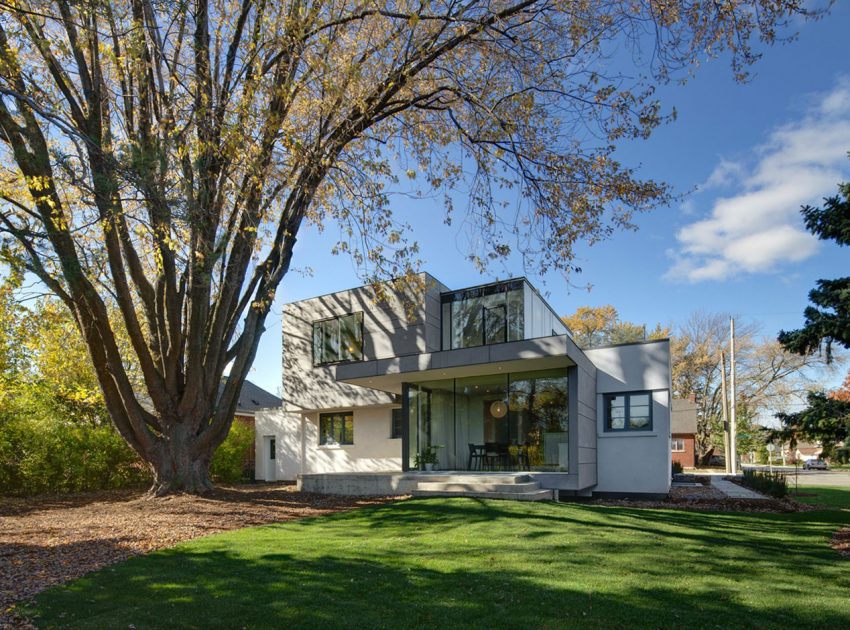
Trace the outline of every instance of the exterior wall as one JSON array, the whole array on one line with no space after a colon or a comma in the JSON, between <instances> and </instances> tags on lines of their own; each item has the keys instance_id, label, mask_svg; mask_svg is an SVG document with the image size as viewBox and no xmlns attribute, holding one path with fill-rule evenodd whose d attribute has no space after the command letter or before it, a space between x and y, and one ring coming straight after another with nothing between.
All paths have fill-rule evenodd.
<instances>
[{"instance_id":1,"label":"exterior wall","mask_svg":"<svg viewBox=\"0 0 850 630\"><path fill-rule=\"evenodd\" d=\"M302 417L300 413L279 409L259 410L255 415L255 450L256 454L255 471L255 479L269 481L294 480L301 469L303 460ZM275 438L276 456L273 468L273 478L269 473L267 440L270 436Z\"/></svg>"},{"instance_id":2,"label":"exterior wall","mask_svg":"<svg viewBox=\"0 0 850 630\"><path fill-rule=\"evenodd\" d=\"M313 410L393 403L393 398L386 393L341 383L336 380L336 365L313 366L312 322L340 315L363 312L363 361L439 350L441 343L440 316L440 293L448 289L425 273L425 295L415 298L416 304L411 307L407 298L396 293L389 302L379 302L370 287L362 287L284 305L282 326L283 348L283 407L289 409Z\"/></svg>"},{"instance_id":3,"label":"exterior wall","mask_svg":"<svg viewBox=\"0 0 850 630\"><path fill-rule=\"evenodd\" d=\"M677 452L671 450L671 458L672 462L677 462L685 468L692 468L696 466L695 443L695 439L693 434L678 434L674 433L671 438L684 440L684 451Z\"/></svg>"},{"instance_id":4,"label":"exterior wall","mask_svg":"<svg viewBox=\"0 0 850 630\"><path fill-rule=\"evenodd\" d=\"M304 464L300 472L306 474L340 472L375 472L402 471L402 442L400 438L390 439L392 406L353 408L354 434L354 444L329 446L319 444L319 413L311 413L303 415Z\"/></svg>"},{"instance_id":5,"label":"exterior wall","mask_svg":"<svg viewBox=\"0 0 850 630\"><path fill-rule=\"evenodd\" d=\"M669 341L664 341L634 344L587 350L586 355L597 368L596 406L597 458L598 484L593 488L593 492L667 494L671 481L670 418L671 396L671 375ZM652 410L653 422L651 430L613 433L604 431L604 393L650 391L652 395Z\"/></svg>"},{"instance_id":6,"label":"exterior wall","mask_svg":"<svg viewBox=\"0 0 850 630\"><path fill-rule=\"evenodd\" d=\"M392 406L354 408L354 445L323 446L319 444L319 412L304 413L280 409L259 411L256 417L255 451L258 455L255 466L255 478L259 480L276 481L293 481L302 474L341 472L381 472L401 470L401 438L390 439ZM267 440L274 436L276 444L276 455L274 467L274 479L269 478ZM345 412L352 409L338 409Z\"/></svg>"}]
</instances>

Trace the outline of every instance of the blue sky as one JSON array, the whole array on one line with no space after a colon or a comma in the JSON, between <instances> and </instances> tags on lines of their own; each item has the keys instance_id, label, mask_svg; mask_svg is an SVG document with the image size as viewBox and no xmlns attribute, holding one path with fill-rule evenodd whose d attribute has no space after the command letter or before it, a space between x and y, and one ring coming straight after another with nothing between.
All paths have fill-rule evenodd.
<instances>
[{"instance_id":1,"label":"blue sky","mask_svg":"<svg viewBox=\"0 0 850 630\"><path fill-rule=\"evenodd\" d=\"M755 67L752 81L743 85L734 82L727 58L705 64L688 84L664 86L658 94L666 107L675 106L679 119L655 132L652 138L623 147L619 155L626 164L640 164L641 175L670 182L679 193L688 193L682 201L638 217L638 232L617 233L610 241L577 250L583 273L572 278L573 285L592 285L590 290L577 288L558 275L531 278L558 312L568 313L583 305L614 304L624 319L640 323L674 323L685 320L693 311L732 312L744 320L760 322L766 337L801 324L808 293L816 279L846 275L850 254L830 243L818 242L804 231L799 215L800 204L818 204L824 196L835 194L837 182L850 178L850 69L845 38L850 26L850 3L843 2L823 21L801 24L797 41L772 47ZM328 254L336 236L332 227L321 234L313 227L301 231L292 266L313 269L311 277L291 272L283 283L250 379L273 392L278 390L281 376L280 304L362 284L350 259ZM402 211L415 227L425 269L450 286L459 288L511 275L522 275L520 267L482 277L465 257L465 238L456 227L443 226L438 204L405 202Z\"/></svg>"}]
</instances>

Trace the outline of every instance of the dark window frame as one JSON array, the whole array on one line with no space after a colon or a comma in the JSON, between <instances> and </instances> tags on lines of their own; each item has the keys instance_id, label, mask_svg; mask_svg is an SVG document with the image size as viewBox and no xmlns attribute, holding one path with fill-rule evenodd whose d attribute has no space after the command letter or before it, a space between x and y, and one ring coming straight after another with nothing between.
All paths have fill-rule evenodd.
<instances>
[{"instance_id":1,"label":"dark window frame","mask_svg":"<svg viewBox=\"0 0 850 630\"><path fill-rule=\"evenodd\" d=\"M353 411L344 411L346 412L325 413L319 414L319 446L347 446L354 445L354 424ZM334 431L335 422L340 420L342 429L341 434L342 439L329 443L327 442L326 437L328 433L324 427L324 421L331 420L331 435L336 438ZM346 435L345 420L347 417L351 417L351 435Z\"/></svg>"},{"instance_id":2,"label":"dark window frame","mask_svg":"<svg viewBox=\"0 0 850 630\"><path fill-rule=\"evenodd\" d=\"M388 439L401 439L403 436L404 416L403 409L400 407L391 409L390 435Z\"/></svg>"},{"instance_id":3,"label":"dark window frame","mask_svg":"<svg viewBox=\"0 0 850 630\"><path fill-rule=\"evenodd\" d=\"M364 339L364 314L362 310L313 321L311 325L311 346L313 367L359 362L365 360L363 349ZM322 326L323 331L322 336L324 337L324 325L330 322L336 322L337 328L337 355L341 354L342 346L342 324L341 320L352 316L357 318L357 322L359 329L359 358L342 358L338 357L330 360L320 360L316 355L316 340L317 326ZM324 339L322 339L321 345L324 345Z\"/></svg>"},{"instance_id":4,"label":"dark window frame","mask_svg":"<svg viewBox=\"0 0 850 630\"><path fill-rule=\"evenodd\" d=\"M609 433L640 432L645 432L652 431L654 425L653 402L653 390L637 390L635 391L609 393L603 395L604 413L604 432ZM646 427L630 427L631 415L631 396L647 395L649 399L648 407L649 415L649 421ZM624 428L613 428L612 424L611 409L611 401L618 397L625 397L625 403Z\"/></svg>"}]
</instances>

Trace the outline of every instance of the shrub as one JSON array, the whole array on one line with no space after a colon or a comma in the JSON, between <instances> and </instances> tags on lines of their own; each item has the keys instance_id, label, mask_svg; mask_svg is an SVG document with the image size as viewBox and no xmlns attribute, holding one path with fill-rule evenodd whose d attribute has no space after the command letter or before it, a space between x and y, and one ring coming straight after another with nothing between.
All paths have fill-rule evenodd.
<instances>
[{"instance_id":1,"label":"shrub","mask_svg":"<svg viewBox=\"0 0 850 630\"><path fill-rule=\"evenodd\" d=\"M759 492L778 498L784 497L787 493L787 487L786 478L784 473L760 471L745 469L741 481L743 485Z\"/></svg>"},{"instance_id":2,"label":"shrub","mask_svg":"<svg viewBox=\"0 0 850 630\"><path fill-rule=\"evenodd\" d=\"M681 474L683 471L683 467L681 463L677 461L673 461L675 462L672 462L672 471L673 475L677 474Z\"/></svg>"},{"instance_id":3,"label":"shrub","mask_svg":"<svg viewBox=\"0 0 850 630\"><path fill-rule=\"evenodd\" d=\"M245 459L254 447L254 429L252 424L236 419L232 424L229 434L215 452L211 464L210 472L214 481L226 483L236 483L246 478L244 467Z\"/></svg>"},{"instance_id":4,"label":"shrub","mask_svg":"<svg viewBox=\"0 0 850 630\"><path fill-rule=\"evenodd\" d=\"M0 418L0 493L26 495L104 490L143 485L150 482L150 470L126 444L111 424L100 425L65 423L60 421L18 416Z\"/></svg>"}]
</instances>

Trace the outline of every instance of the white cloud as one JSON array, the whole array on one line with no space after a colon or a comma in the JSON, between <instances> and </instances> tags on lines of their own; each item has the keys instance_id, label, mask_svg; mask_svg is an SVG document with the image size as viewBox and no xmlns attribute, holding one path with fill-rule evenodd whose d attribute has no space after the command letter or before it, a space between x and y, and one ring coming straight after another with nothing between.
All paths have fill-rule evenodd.
<instances>
[{"instance_id":1,"label":"white cloud","mask_svg":"<svg viewBox=\"0 0 850 630\"><path fill-rule=\"evenodd\" d=\"M721 160L701 188L701 192L718 188L719 193L730 188L733 193L716 197L707 216L680 229L676 235L678 246L670 255L674 262L667 274L667 278L694 282L725 279L739 274L773 272L784 264L805 260L817 251L818 242L802 225L799 210L802 205L820 203L823 197L834 194L838 183L845 180L850 168L847 152L850 148L850 79L841 79L832 91L822 95L802 119L774 129L764 144L755 148L749 164L739 161Z\"/></svg>"}]
</instances>

